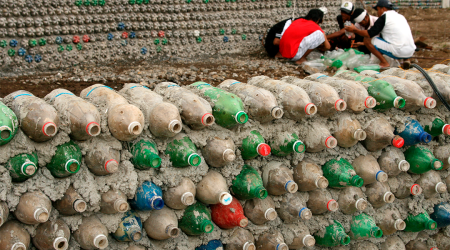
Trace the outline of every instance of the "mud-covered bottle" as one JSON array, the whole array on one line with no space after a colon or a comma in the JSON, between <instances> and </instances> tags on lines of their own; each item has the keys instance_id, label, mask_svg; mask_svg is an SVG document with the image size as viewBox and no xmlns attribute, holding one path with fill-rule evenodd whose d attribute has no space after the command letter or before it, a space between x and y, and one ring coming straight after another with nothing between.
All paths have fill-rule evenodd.
<instances>
[{"instance_id":1,"label":"mud-covered bottle","mask_svg":"<svg viewBox=\"0 0 450 250\"><path fill-rule=\"evenodd\" d=\"M127 211L127 212L123 214L123 215L116 231L112 234L114 238L118 241L123 242L127 242L131 241L136 242L141 240L142 236L142 222L140 217L133 211Z\"/></svg>"},{"instance_id":2,"label":"mud-covered bottle","mask_svg":"<svg viewBox=\"0 0 450 250\"><path fill-rule=\"evenodd\" d=\"M50 140L57 134L60 120L57 110L43 100L24 90L20 90L12 93L5 97L4 100L7 104L15 113L20 123L21 130L32 140L38 142L44 142Z\"/></svg>"},{"instance_id":3,"label":"mud-covered bottle","mask_svg":"<svg viewBox=\"0 0 450 250\"><path fill-rule=\"evenodd\" d=\"M403 242L403 240L397 236L389 236L391 237L387 237L385 242L381 244L381 250L406 250L405 245ZM364 244L367 242L363 242L360 244ZM437 249L432 249L435 250Z\"/></svg>"},{"instance_id":4,"label":"mud-covered bottle","mask_svg":"<svg viewBox=\"0 0 450 250\"><path fill-rule=\"evenodd\" d=\"M442 182L441 178L437 172L435 171L429 171L423 174L422 174L420 178L416 181L418 185L420 185L423 190L423 192L425 199L435 198L439 194L447 193L447 185L443 182Z\"/></svg>"},{"instance_id":5,"label":"mud-covered bottle","mask_svg":"<svg viewBox=\"0 0 450 250\"><path fill-rule=\"evenodd\" d=\"M288 245L289 249L301 249L305 247L311 247L315 245L315 241L314 237L310 235L310 232L308 227L303 223L298 223L296 224L282 224L281 227L281 231L283 234L284 238L289 238L293 237L293 242Z\"/></svg>"},{"instance_id":6,"label":"mud-covered bottle","mask_svg":"<svg viewBox=\"0 0 450 250\"><path fill-rule=\"evenodd\" d=\"M354 168L357 174L364 180L364 184L367 185L378 181L381 182L385 182L388 180L388 176L385 172L381 170L376 159L371 155L366 155L364 156L360 156L354 159L352 163L352 165Z\"/></svg>"},{"instance_id":7,"label":"mud-covered bottle","mask_svg":"<svg viewBox=\"0 0 450 250\"><path fill-rule=\"evenodd\" d=\"M87 206L86 202L83 199L76 191L72 185L71 185L65 192L63 197L55 202L54 203L54 207L58 210L60 214L65 215L72 215L80 213L82 213L86 210Z\"/></svg>"},{"instance_id":8,"label":"mud-covered bottle","mask_svg":"<svg viewBox=\"0 0 450 250\"><path fill-rule=\"evenodd\" d=\"M409 117L407 117L405 122L404 124L405 128L404 129L400 131L400 127L396 129L395 134L397 134L403 138L404 140L404 146L411 146L420 143L428 143L432 140L432 136L423 130L421 124L417 121Z\"/></svg>"},{"instance_id":9,"label":"mud-covered bottle","mask_svg":"<svg viewBox=\"0 0 450 250\"><path fill-rule=\"evenodd\" d=\"M429 248L427 245L427 242L419 240L420 239L414 239L416 240L411 240L407 245L406 243L405 249L408 250L438 250L438 248L436 247Z\"/></svg>"},{"instance_id":10,"label":"mud-covered bottle","mask_svg":"<svg viewBox=\"0 0 450 250\"><path fill-rule=\"evenodd\" d=\"M352 119L348 112L338 116L336 130L333 135L337 139L337 144L341 147L346 147L344 148L352 147L360 141L366 140L366 133L361 127L361 125L358 120Z\"/></svg>"},{"instance_id":11,"label":"mud-covered bottle","mask_svg":"<svg viewBox=\"0 0 450 250\"><path fill-rule=\"evenodd\" d=\"M366 193L367 198L371 205L375 208L379 208L385 205L385 204L392 203L395 201L395 197L393 193L390 190L390 189L389 185L385 182L375 182L375 183L367 185L365 195Z\"/></svg>"},{"instance_id":12,"label":"mud-covered bottle","mask_svg":"<svg viewBox=\"0 0 450 250\"><path fill-rule=\"evenodd\" d=\"M442 202L438 204L437 203L434 207L434 211L430 216L430 218L437 222L437 227L440 228L446 227L450 225L450 204L447 202Z\"/></svg>"},{"instance_id":13,"label":"mud-covered bottle","mask_svg":"<svg viewBox=\"0 0 450 250\"><path fill-rule=\"evenodd\" d=\"M283 81L275 80L269 78L265 76L257 76L250 79L248 83L265 89L271 91L277 99L278 103L282 105L284 113L284 117L290 119L297 121L301 121L305 118L313 115L317 113L317 108L312 102L310 98L304 89L295 85L287 83Z\"/></svg>"},{"instance_id":14,"label":"mud-covered bottle","mask_svg":"<svg viewBox=\"0 0 450 250\"><path fill-rule=\"evenodd\" d=\"M162 198L162 192L160 187L151 182L147 181L140 185L137 189L135 197L129 201L129 203L133 209L142 211L157 210L164 208L164 202Z\"/></svg>"},{"instance_id":15,"label":"mud-covered bottle","mask_svg":"<svg viewBox=\"0 0 450 250\"><path fill-rule=\"evenodd\" d=\"M286 165L281 162L271 161L264 166L262 176L264 186L267 190L269 194L274 195L281 195L287 193L293 193L297 192L298 188L297 184L293 180L292 170L289 169Z\"/></svg>"},{"instance_id":16,"label":"mud-covered bottle","mask_svg":"<svg viewBox=\"0 0 450 250\"><path fill-rule=\"evenodd\" d=\"M350 230L349 235L352 240L364 240L370 238L381 238L383 235L383 231L377 226L376 225L375 220L370 216L364 213L360 214L352 217L352 220L350 226Z\"/></svg>"},{"instance_id":17,"label":"mud-covered bottle","mask_svg":"<svg viewBox=\"0 0 450 250\"><path fill-rule=\"evenodd\" d=\"M166 207L162 208L164 209L159 210L155 210L151 212L148 218L144 223L144 227L149 237L156 240L163 240L171 238L177 238L180 234L180 230L178 227L178 220L176 215L173 210Z\"/></svg>"},{"instance_id":18,"label":"mud-covered bottle","mask_svg":"<svg viewBox=\"0 0 450 250\"><path fill-rule=\"evenodd\" d=\"M369 95L367 91L363 85L359 83L354 81L341 79L336 77L329 77L320 73L319 73L308 76L305 79L319 82L324 83L333 87L338 93L341 98L347 103L347 107L354 112L360 112L367 108L370 109L374 108L376 105L376 99Z\"/></svg>"},{"instance_id":19,"label":"mud-covered bottle","mask_svg":"<svg viewBox=\"0 0 450 250\"><path fill-rule=\"evenodd\" d=\"M262 123L266 123L271 121L275 119L279 119L283 116L283 112L282 108L278 107L277 101L275 97L272 93L267 90L252 85L229 79L225 81L218 85L218 87L224 90L228 91L237 95L243 102L245 106L245 109L249 117Z\"/></svg>"},{"instance_id":20,"label":"mud-covered bottle","mask_svg":"<svg viewBox=\"0 0 450 250\"><path fill-rule=\"evenodd\" d=\"M405 219L406 226L404 230L404 231L409 232L419 232L423 230L436 230L437 228L437 222L430 218L430 217L426 211L423 211L425 212L416 215L410 214L408 216L406 220Z\"/></svg>"},{"instance_id":21,"label":"mud-covered bottle","mask_svg":"<svg viewBox=\"0 0 450 250\"><path fill-rule=\"evenodd\" d=\"M347 187L341 191L338 198L339 209L345 214L353 214L358 211L362 211L366 209L368 204L367 200L365 198L364 194L359 187Z\"/></svg>"},{"instance_id":22,"label":"mud-covered bottle","mask_svg":"<svg viewBox=\"0 0 450 250\"><path fill-rule=\"evenodd\" d=\"M11 141L17 133L19 127L19 123L15 113L0 101L0 145L4 145Z\"/></svg>"},{"instance_id":23,"label":"mud-covered bottle","mask_svg":"<svg viewBox=\"0 0 450 250\"><path fill-rule=\"evenodd\" d=\"M163 197L165 204L169 207L173 209L183 209L190 205L192 205L195 201L196 191L196 187L194 183L188 178L182 178L180 182L177 186L169 188L163 192Z\"/></svg>"},{"instance_id":24,"label":"mud-covered bottle","mask_svg":"<svg viewBox=\"0 0 450 250\"><path fill-rule=\"evenodd\" d=\"M81 248L89 250L98 249L103 249L107 248L109 244L108 239L108 230L96 216L91 216L89 217L83 217L82 222L78 227L78 228L73 234L74 239L77 241Z\"/></svg>"},{"instance_id":25,"label":"mud-covered bottle","mask_svg":"<svg viewBox=\"0 0 450 250\"><path fill-rule=\"evenodd\" d=\"M347 104L339 95L334 88L326 84L297 78L292 76L288 76L281 79L288 83L293 84L302 88L307 92L311 99L313 103L317 106L318 114L324 117L329 117L337 112L343 111L347 108Z\"/></svg>"},{"instance_id":26,"label":"mud-covered bottle","mask_svg":"<svg viewBox=\"0 0 450 250\"><path fill-rule=\"evenodd\" d=\"M424 128L425 132L426 132L433 136L433 137L438 136L442 134L446 135L450 135L450 125L445 123L444 121L439 118L435 118L431 124L429 125L425 125Z\"/></svg>"},{"instance_id":27,"label":"mud-covered bottle","mask_svg":"<svg viewBox=\"0 0 450 250\"><path fill-rule=\"evenodd\" d=\"M265 199L268 194L267 190L263 187L263 182L259 174L255 169L248 165L244 165L241 171L235 178L232 182L231 190L235 197L242 200L255 199L253 198Z\"/></svg>"},{"instance_id":28,"label":"mud-covered bottle","mask_svg":"<svg viewBox=\"0 0 450 250\"><path fill-rule=\"evenodd\" d=\"M431 170L440 170L443 168L443 164L441 160L436 159L430 150L423 146L415 145L410 147L404 152L406 160L410 163L410 167L409 172L416 174L421 174Z\"/></svg>"},{"instance_id":29,"label":"mud-covered bottle","mask_svg":"<svg viewBox=\"0 0 450 250\"><path fill-rule=\"evenodd\" d=\"M213 108L213 114L217 124L223 127L227 128L231 128L239 124L245 124L248 120L248 116L244 110L244 106L242 101L239 97L234 94L230 93L219 88L214 87L209 84L202 82L197 82L190 85L196 88L205 96L209 99Z\"/></svg>"},{"instance_id":30,"label":"mud-covered bottle","mask_svg":"<svg viewBox=\"0 0 450 250\"><path fill-rule=\"evenodd\" d=\"M405 99L397 95L395 91L393 86L389 83L383 80L379 80L374 78L369 77L365 77L356 73L355 73L346 70L342 71L338 71L335 76L340 78L362 82L367 89L368 93L376 99L377 104L373 109L382 111L393 107L398 108L403 108L405 105Z\"/></svg>"},{"instance_id":31,"label":"mud-covered bottle","mask_svg":"<svg viewBox=\"0 0 450 250\"><path fill-rule=\"evenodd\" d=\"M323 176L323 172L321 167L309 160L305 160L299 163L294 167L293 172L293 177L298 186L298 191L309 191L313 190L317 188L321 188L323 189L328 187L329 183L327 179Z\"/></svg>"},{"instance_id":32,"label":"mud-covered bottle","mask_svg":"<svg viewBox=\"0 0 450 250\"><path fill-rule=\"evenodd\" d=\"M226 245L225 250L256 250L255 241L255 240L252 233L245 229L241 228L238 228L234 230L234 231L231 235L229 241L230 242Z\"/></svg>"},{"instance_id":33,"label":"mud-covered bottle","mask_svg":"<svg viewBox=\"0 0 450 250\"><path fill-rule=\"evenodd\" d=\"M186 134L179 133L168 142L165 153L169 155L173 167L181 167L196 166L200 165L201 161L201 157L197 153L197 148L191 140Z\"/></svg>"},{"instance_id":34,"label":"mud-covered bottle","mask_svg":"<svg viewBox=\"0 0 450 250\"><path fill-rule=\"evenodd\" d=\"M275 203L269 195L266 199L259 199L257 198L246 201L244 208L244 213L251 222L256 225L262 225L265 223L276 219L278 215L275 209Z\"/></svg>"},{"instance_id":35,"label":"mud-covered bottle","mask_svg":"<svg viewBox=\"0 0 450 250\"><path fill-rule=\"evenodd\" d=\"M256 242L256 249L265 250L274 250L272 249L281 250L289 250L288 246L284 242L284 238L282 234L278 231L274 231L273 233L269 232L267 232L259 236L258 240Z\"/></svg>"},{"instance_id":36,"label":"mud-covered bottle","mask_svg":"<svg viewBox=\"0 0 450 250\"><path fill-rule=\"evenodd\" d=\"M196 198L200 201L205 204L216 204L220 203L224 205L228 205L232 202L233 198L228 191L228 187L225 178L219 173L213 170L210 170L197 185L196 190Z\"/></svg>"},{"instance_id":37,"label":"mud-covered bottle","mask_svg":"<svg viewBox=\"0 0 450 250\"><path fill-rule=\"evenodd\" d=\"M296 133L291 133L284 131L285 132L278 133L275 137L271 139L268 143L271 149L271 154L276 156L283 157L288 155L292 153L302 153L305 151L306 147L302 141L300 141Z\"/></svg>"},{"instance_id":38,"label":"mud-covered bottle","mask_svg":"<svg viewBox=\"0 0 450 250\"><path fill-rule=\"evenodd\" d=\"M393 147L389 147L389 150L386 151L381 154L377 160L381 170L383 170L390 177L399 175L400 173L408 171L410 167L410 164L406 161L403 153L400 149Z\"/></svg>"},{"instance_id":39,"label":"mud-covered bottle","mask_svg":"<svg viewBox=\"0 0 450 250\"><path fill-rule=\"evenodd\" d=\"M85 163L88 168L93 174L102 176L115 173L119 171L120 154L120 150L115 149L110 146L107 142L103 141L95 141L97 142L92 142L91 146L92 148L86 154L84 158Z\"/></svg>"},{"instance_id":40,"label":"mud-covered bottle","mask_svg":"<svg viewBox=\"0 0 450 250\"><path fill-rule=\"evenodd\" d=\"M101 84L95 84L81 91L80 97L89 101L98 107L100 112L103 112L107 114L107 121L110 133L117 139L123 141L130 141L135 139L142 133L145 122L144 115L140 109L134 105L130 104L125 98L111 88Z\"/></svg>"},{"instance_id":41,"label":"mud-covered bottle","mask_svg":"<svg viewBox=\"0 0 450 250\"><path fill-rule=\"evenodd\" d=\"M363 179L357 175L352 165L348 161L342 158L338 160L333 159L325 163L322 167L323 172L325 177L329 182L329 187L336 188L343 188L349 186L361 187L364 183Z\"/></svg>"},{"instance_id":42,"label":"mud-covered bottle","mask_svg":"<svg viewBox=\"0 0 450 250\"><path fill-rule=\"evenodd\" d=\"M338 221L334 220L334 223L331 224L325 228L325 232L317 232L314 236L317 245L325 247L331 247L343 245L347 245L351 242L350 236L348 236L345 232L344 228Z\"/></svg>"},{"instance_id":43,"label":"mud-covered bottle","mask_svg":"<svg viewBox=\"0 0 450 250\"><path fill-rule=\"evenodd\" d=\"M211 214L207 207L198 201L197 203L187 207L184 211L183 217L179 221L179 226L182 231L188 235L200 235L204 233L210 233L214 230L214 226L211 220Z\"/></svg>"},{"instance_id":44,"label":"mud-covered bottle","mask_svg":"<svg viewBox=\"0 0 450 250\"><path fill-rule=\"evenodd\" d=\"M111 189L101 195L100 212L106 214L124 213L125 212L129 209L129 205L127 201L127 197L124 193L119 190L117 190Z\"/></svg>"},{"instance_id":45,"label":"mud-covered bottle","mask_svg":"<svg viewBox=\"0 0 450 250\"><path fill-rule=\"evenodd\" d=\"M367 136L363 143L367 150L373 152L378 151L390 145L395 146L393 147L399 148L403 147L404 143L404 139L397 135L394 135L394 129L385 118L379 117L373 119L369 121L365 130Z\"/></svg>"},{"instance_id":46,"label":"mud-covered bottle","mask_svg":"<svg viewBox=\"0 0 450 250\"><path fill-rule=\"evenodd\" d=\"M50 162L45 166L51 173L54 177L59 178L67 177L72 175L78 172L80 168L81 161L82 155L79 146L72 141L67 142L61 145L57 146L55 154L52 158Z\"/></svg>"},{"instance_id":47,"label":"mud-covered bottle","mask_svg":"<svg viewBox=\"0 0 450 250\"><path fill-rule=\"evenodd\" d=\"M221 241L219 240L212 240L205 244L204 244L200 246L195 248L195 250L223 250L224 247Z\"/></svg>"},{"instance_id":48,"label":"mud-covered bottle","mask_svg":"<svg viewBox=\"0 0 450 250\"><path fill-rule=\"evenodd\" d=\"M231 203L224 205L220 203L216 204L210 206L211 210L211 214L212 220L216 225L223 229L230 229L236 227L246 227L248 224L248 218L244 215L244 211L241 204L237 199L233 199Z\"/></svg>"},{"instance_id":49,"label":"mud-covered bottle","mask_svg":"<svg viewBox=\"0 0 450 250\"><path fill-rule=\"evenodd\" d=\"M7 221L9 214L9 209L6 203L2 201L0 201L0 227Z\"/></svg>"},{"instance_id":50,"label":"mud-covered bottle","mask_svg":"<svg viewBox=\"0 0 450 250\"><path fill-rule=\"evenodd\" d=\"M401 219L401 215L397 209L395 208L391 208L383 211L384 212L380 215L381 219L377 221L377 224L383 232L384 237L385 236L393 234L398 231L402 231L406 228L406 223Z\"/></svg>"},{"instance_id":51,"label":"mud-covered bottle","mask_svg":"<svg viewBox=\"0 0 450 250\"><path fill-rule=\"evenodd\" d=\"M219 137L215 137L208 140L206 146L202 149L202 153L206 163L210 166L219 168L224 166L231 162L232 162L236 159L235 150L235 145L232 139L228 138L227 139L223 139Z\"/></svg>"},{"instance_id":52,"label":"mud-covered bottle","mask_svg":"<svg viewBox=\"0 0 450 250\"><path fill-rule=\"evenodd\" d=\"M312 218L312 213L310 209L306 205L306 199L301 195L303 194L296 192L298 193L290 194L290 193L283 195L280 204L279 208L277 208L278 216L286 223L294 223L300 220L308 220Z\"/></svg>"},{"instance_id":53,"label":"mud-covered bottle","mask_svg":"<svg viewBox=\"0 0 450 250\"><path fill-rule=\"evenodd\" d=\"M36 229L36 233L33 239L33 245L40 250L64 250L69 248L69 243L71 232L67 224L61 219L58 219L53 221L48 221L44 223L39 225Z\"/></svg>"},{"instance_id":54,"label":"mud-covered bottle","mask_svg":"<svg viewBox=\"0 0 450 250\"><path fill-rule=\"evenodd\" d=\"M76 96L71 92L65 89L55 89L44 98L48 103L52 104L61 115L61 120L69 126L70 130L70 135L74 140L81 141L86 140L94 136L98 136L100 134L101 130L100 126L101 120L100 114L94 105L81 98Z\"/></svg>"},{"instance_id":55,"label":"mud-covered bottle","mask_svg":"<svg viewBox=\"0 0 450 250\"><path fill-rule=\"evenodd\" d=\"M241 155L244 160L249 160L254 158L258 156L267 156L270 154L271 150L270 145L266 144L264 139L261 134L256 130L254 130L247 134L249 135L243 139L242 144L239 148L241 152Z\"/></svg>"},{"instance_id":56,"label":"mud-covered bottle","mask_svg":"<svg viewBox=\"0 0 450 250\"><path fill-rule=\"evenodd\" d=\"M133 83L128 83L118 92L131 103L137 107L144 113L145 121L151 133L157 137L173 137L182 130L182 124L180 115L177 107L170 103L164 102L162 96L152 91L148 88L142 85Z\"/></svg>"},{"instance_id":57,"label":"mud-covered bottle","mask_svg":"<svg viewBox=\"0 0 450 250\"><path fill-rule=\"evenodd\" d=\"M131 160L135 168L142 170L146 170L152 168L156 168L160 167L161 163L161 159L158 154L158 150L155 142L148 139L142 139L133 143L129 143L129 150L132 155Z\"/></svg>"},{"instance_id":58,"label":"mud-covered bottle","mask_svg":"<svg viewBox=\"0 0 450 250\"><path fill-rule=\"evenodd\" d=\"M332 198L331 194L325 189L314 189L316 190L309 191L309 199L307 203L307 207L311 210L312 214L317 215L322 214L328 211L334 212L338 210L339 209L339 205L337 201L333 199Z\"/></svg>"},{"instance_id":59,"label":"mud-covered bottle","mask_svg":"<svg viewBox=\"0 0 450 250\"><path fill-rule=\"evenodd\" d=\"M171 82L162 82L164 83L157 84L154 90L157 93L163 96L178 107L183 122L193 129L197 130L205 128L214 124L215 122L211 105L203 98L188 90L183 88L176 84Z\"/></svg>"},{"instance_id":60,"label":"mud-covered bottle","mask_svg":"<svg viewBox=\"0 0 450 250\"><path fill-rule=\"evenodd\" d=\"M390 188L394 194L396 198L401 199L407 198L408 197L412 195L414 196L416 195L420 195L423 191L422 187L416 183L415 182L408 173L403 173L399 175L398 176L389 178L388 183Z\"/></svg>"},{"instance_id":61,"label":"mud-covered bottle","mask_svg":"<svg viewBox=\"0 0 450 250\"><path fill-rule=\"evenodd\" d=\"M441 145L443 146L439 146L435 147L433 152L435 157L443 162L443 168L440 170L445 170L449 168L450 168L450 145Z\"/></svg>"},{"instance_id":62,"label":"mud-covered bottle","mask_svg":"<svg viewBox=\"0 0 450 250\"><path fill-rule=\"evenodd\" d=\"M49 218L52 208L51 200L43 193L39 191L29 192L24 194L20 197L19 202L14 213L17 219L22 223L32 225L46 222Z\"/></svg>"},{"instance_id":63,"label":"mud-covered bottle","mask_svg":"<svg viewBox=\"0 0 450 250\"><path fill-rule=\"evenodd\" d=\"M306 152L315 153L323 150L328 148L329 149L335 148L337 145L337 140L331 134L329 130L325 125L321 123L315 122L305 128L308 132L304 138L303 142L305 143L306 147Z\"/></svg>"},{"instance_id":64,"label":"mud-covered bottle","mask_svg":"<svg viewBox=\"0 0 450 250\"><path fill-rule=\"evenodd\" d=\"M13 182L22 182L32 177L37 173L38 167L38 157L35 151L31 154L20 154L15 156L11 158L6 162L5 167L9 172L10 175Z\"/></svg>"},{"instance_id":65,"label":"mud-covered bottle","mask_svg":"<svg viewBox=\"0 0 450 250\"><path fill-rule=\"evenodd\" d=\"M17 221L12 220L7 222L2 226L0 228L0 249L10 250L24 250L29 249L30 245L30 235L26 229Z\"/></svg>"}]
</instances>

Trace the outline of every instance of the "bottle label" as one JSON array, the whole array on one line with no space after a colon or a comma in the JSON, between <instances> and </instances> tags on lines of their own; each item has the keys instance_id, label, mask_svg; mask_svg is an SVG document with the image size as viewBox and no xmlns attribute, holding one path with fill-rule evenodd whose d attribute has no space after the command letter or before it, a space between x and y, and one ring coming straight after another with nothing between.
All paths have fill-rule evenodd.
<instances>
[{"instance_id":1,"label":"bottle label","mask_svg":"<svg viewBox=\"0 0 450 250\"><path fill-rule=\"evenodd\" d=\"M61 93L52 98L50 101L52 101L58 97L62 95L73 95L75 94L64 92L62 93Z\"/></svg>"},{"instance_id":2,"label":"bottle label","mask_svg":"<svg viewBox=\"0 0 450 250\"><path fill-rule=\"evenodd\" d=\"M31 94L20 94L16 96L12 99L16 99L17 97L24 96L34 96Z\"/></svg>"},{"instance_id":3,"label":"bottle label","mask_svg":"<svg viewBox=\"0 0 450 250\"><path fill-rule=\"evenodd\" d=\"M114 90L108 86L98 86L94 88L89 91L86 96L87 98L90 94L90 93L94 91L95 89L103 87L107 88L111 90Z\"/></svg>"},{"instance_id":4,"label":"bottle label","mask_svg":"<svg viewBox=\"0 0 450 250\"><path fill-rule=\"evenodd\" d=\"M150 89L148 87L140 85L135 86L129 88L131 89L139 87L142 87L148 89Z\"/></svg>"}]
</instances>

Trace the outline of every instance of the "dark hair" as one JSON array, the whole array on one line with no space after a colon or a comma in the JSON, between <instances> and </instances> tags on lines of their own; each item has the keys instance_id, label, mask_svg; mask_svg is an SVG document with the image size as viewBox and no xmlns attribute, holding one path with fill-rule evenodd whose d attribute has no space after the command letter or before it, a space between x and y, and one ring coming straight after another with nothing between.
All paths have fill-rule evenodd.
<instances>
[{"instance_id":1,"label":"dark hair","mask_svg":"<svg viewBox=\"0 0 450 250\"><path fill-rule=\"evenodd\" d=\"M321 10L317 9L311 9L308 14L304 17L304 19L313 21L319 23L319 24L323 22L323 18L324 14Z\"/></svg>"},{"instance_id":2,"label":"dark hair","mask_svg":"<svg viewBox=\"0 0 450 250\"><path fill-rule=\"evenodd\" d=\"M361 8L357 8L357 10L356 8L351 16L351 20L353 20L362 14L365 10Z\"/></svg>"}]
</instances>

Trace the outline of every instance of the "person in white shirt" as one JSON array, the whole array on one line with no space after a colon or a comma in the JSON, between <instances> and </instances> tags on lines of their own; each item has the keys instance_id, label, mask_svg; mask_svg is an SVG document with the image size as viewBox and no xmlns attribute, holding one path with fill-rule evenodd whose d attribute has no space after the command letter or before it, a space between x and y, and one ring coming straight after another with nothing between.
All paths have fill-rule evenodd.
<instances>
[{"instance_id":1,"label":"person in white shirt","mask_svg":"<svg viewBox=\"0 0 450 250\"><path fill-rule=\"evenodd\" d=\"M359 30L369 30L374 24L378 18L378 17L373 16L368 14L369 13L365 10L360 8L356 8L352 16L352 20L355 24L355 27ZM370 52L364 44L364 37L361 36L356 34L354 43L352 47L358 49L358 50L367 54L370 54Z\"/></svg>"},{"instance_id":2,"label":"person in white shirt","mask_svg":"<svg viewBox=\"0 0 450 250\"><path fill-rule=\"evenodd\" d=\"M403 68L409 68L410 64L409 59L414 53L416 48L410 27L405 17L394 11L392 3L388 0L379 0L377 4L373 7L377 10L379 18L369 30L359 30L353 25L346 27L346 30L364 37L364 43L368 50L380 60L380 66L384 68L390 66L387 60L383 56L383 54L395 59L406 59L403 64Z\"/></svg>"}]
</instances>

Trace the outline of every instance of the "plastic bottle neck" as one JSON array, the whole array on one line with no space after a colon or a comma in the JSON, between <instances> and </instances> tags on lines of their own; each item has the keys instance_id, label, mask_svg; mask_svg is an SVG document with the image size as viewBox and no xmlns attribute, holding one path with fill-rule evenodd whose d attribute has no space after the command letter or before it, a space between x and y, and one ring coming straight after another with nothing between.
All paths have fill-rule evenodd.
<instances>
[{"instance_id":1,"label":"plastic bottle neck","mask_svg":"<svg viewBox=\"0 0 450 250\"><path fill-rule=\"evenodd\" d=\"M262 186L259 186L255 188L254 192L254 196L260 199L265 199L267 197L268 193L266 189Z\"/></svg>"}]
</instances>

